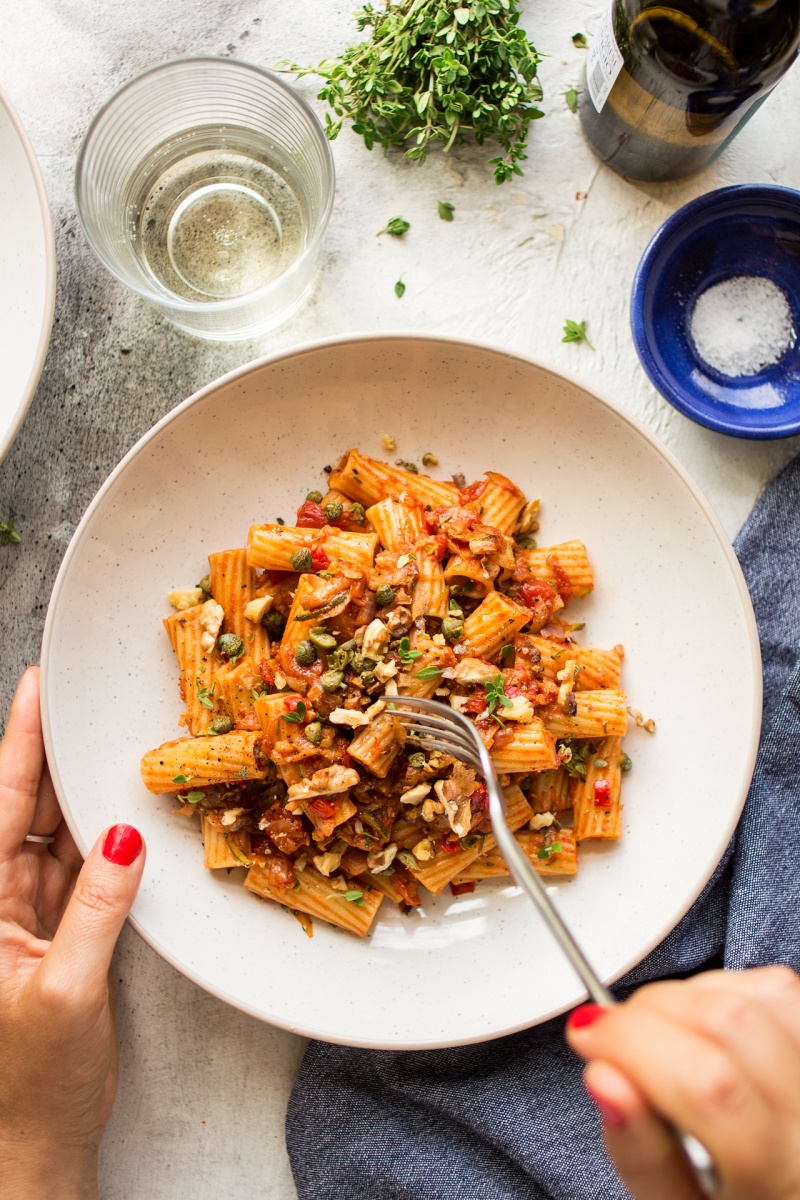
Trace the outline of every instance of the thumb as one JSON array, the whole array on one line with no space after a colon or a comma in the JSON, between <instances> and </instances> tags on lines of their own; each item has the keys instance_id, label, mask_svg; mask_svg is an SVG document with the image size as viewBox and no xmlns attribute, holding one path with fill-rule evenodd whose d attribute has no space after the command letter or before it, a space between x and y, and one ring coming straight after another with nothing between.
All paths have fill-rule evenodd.
<instances>
[{"instance_id":1,"label":"thumb","mask_svg":"<svg viewBox=\"0 0 800 1200\"><path fill-rule=\"evenodd\" d=\"M42 964L43 975L57 980L63 993L80 998L106 992L109 967L116 942L137 893L144 867L145 855L143 839L134 826L118 824L109 828L93 846L78 876L73 893Z\"/></svg>"}]
</instances>

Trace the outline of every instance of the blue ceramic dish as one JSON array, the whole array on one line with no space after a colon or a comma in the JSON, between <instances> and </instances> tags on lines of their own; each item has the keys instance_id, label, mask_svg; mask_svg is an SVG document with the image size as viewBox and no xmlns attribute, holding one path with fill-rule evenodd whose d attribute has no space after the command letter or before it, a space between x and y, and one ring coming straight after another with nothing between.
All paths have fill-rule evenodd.
<instances>
[{"instance_id":1,"label":"blue ceramic dish","mask_svg":"<svg viewBox=\"0 0 800 1200\"><path fill-rule=\"evenodd\" d=\"M800 328L800 192L779 186L739 185L713 191L685 205L668 219L651 240L636 270L631 297L631 321L635 346L644 369L659 392L684 414L712 429L735 436L760 439L784 437L800 432L800 347L797 336L779 360L754 374L734 377L720 373L699 357L689 331L695 301L710 287L730 277L748 275L767 277L783 291L791 309L795 334Z\"/></svg>"}]
</instances>

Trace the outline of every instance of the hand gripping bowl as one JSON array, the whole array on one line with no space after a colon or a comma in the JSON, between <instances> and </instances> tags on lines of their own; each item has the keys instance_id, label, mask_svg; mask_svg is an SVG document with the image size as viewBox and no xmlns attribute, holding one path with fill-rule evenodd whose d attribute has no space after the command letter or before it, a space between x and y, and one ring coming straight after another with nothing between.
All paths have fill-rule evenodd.
<instances>
[{"instance_id":1,"label":"hand gripping bowl","mask_svg":"<svg viewBox=\"0 0 800 1200\"><path fill-rule=\"evenodd\" d=\"M471 895L440 894L407 916L390 911L363 941L316 921L313 940L277 905L257 903L233 873L205 871L196 823L171 815L171 799L151 796L139 780L141 753L178 734L179 701L173 656L161 624L171 588L197 583L209 551L240 545L250 524L292 516L308 490L323 484L322 468L352 446L381 459L381 435L391 432L404 459L436 453L440 478L461 470L469 480L499 469L543 501L540 540L584 539L595 569L595 593L571 604L572 620L586 620L585 644L625 643L624 683L631 703L658 722L654 736L634 728L625 743L634 763L624 791L624 832L621 842L582 848L579 875L554 887L555 901L606 982L621 976L669 932L707 882L735 827L753 769L760 718L760 658L752 609L738 564L723 531L689 478L650 433L605 399L541 364L481 345L419 335L374 335L322 342L249 364L198 392L163 419L121 462L87 511L62 564L48 615L43 653L43 710L48 756L66 817L83 851L106 824L122 820L136 823L148 842L148 865L132 917L134 926L168 961L212 993L255 1016L303 1034L347 1044L395 1049L428 1048L480 1041L530 1026L579 1002L581 986L521 892L507 881L486 881Z\"/></svg>"}]
</instances>

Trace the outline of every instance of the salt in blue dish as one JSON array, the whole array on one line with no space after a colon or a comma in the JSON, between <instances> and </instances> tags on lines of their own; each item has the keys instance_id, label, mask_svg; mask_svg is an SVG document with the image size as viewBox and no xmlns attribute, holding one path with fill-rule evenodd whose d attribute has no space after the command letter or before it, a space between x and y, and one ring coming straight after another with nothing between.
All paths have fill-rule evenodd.
<instances>
[{"instance_id":1,"label":"salt in blue dish","mask_svg":"<svg viewBox=\"0 0 800 1200\"><path fill-rule=\"evenodd\" d=\"M710 192L682 207L665 222L650 242L638 266L632 287L631 320L634 341L642 366L659 392L682 413L713 430L736 436L757 439L785 437L800 432L800 347L796 333L800 327L800 192L779 186L737 185ZM751 375L725 375L708 365L698 354L689 330L695 302L708 288L729 278L745 275L766 277L782 290L791 310L794 336L780 360Z\"/></svg>"}]
</instances>

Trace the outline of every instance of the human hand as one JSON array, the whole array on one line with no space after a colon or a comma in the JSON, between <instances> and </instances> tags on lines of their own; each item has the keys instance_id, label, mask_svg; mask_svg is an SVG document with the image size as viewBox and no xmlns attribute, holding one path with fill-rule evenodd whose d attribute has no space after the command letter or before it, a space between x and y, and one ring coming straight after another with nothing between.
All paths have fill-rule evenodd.
<instances>
[{"instance_id":1,"label":"human hand","mask_svg":"<svg viewBox=\"0 0 800 1200\"><path fill-rule=\"evenodd\" d=\"M608 1010L589 1004L574 1011L567 1023L567 1037L574 1050L588 1062L584 1083L601 1112L607 1148L629 1190L640 1200L703 1200L676 1144L656 1113L698 1138L714 1156L721 1182L720 1200L797 1200L800 1195L800 979L787 967L769 967L740 972L712 971L681 982L656 983L639 989L627 1002Z\"/></svg>"},{"instance_id":2,"label":"human hand","mask_svg":"<svg viewBox=\"0 0 800 1200\"><path fill-rule=\"evenodd\" d=\"M29 668L20 681L0 748L0 1163L0 1199L26 1200L89 1198L97 1196L97 1152L116 1089L117 1047L109 973L112 951L140 883L145 858L141 836L129 825L115 825L96 842L81 870L81 857L62 818L45 760L40 717L38 668ZM26 842L27 834L55 835L51 845Z\"/></svg>"}]
</instances>

